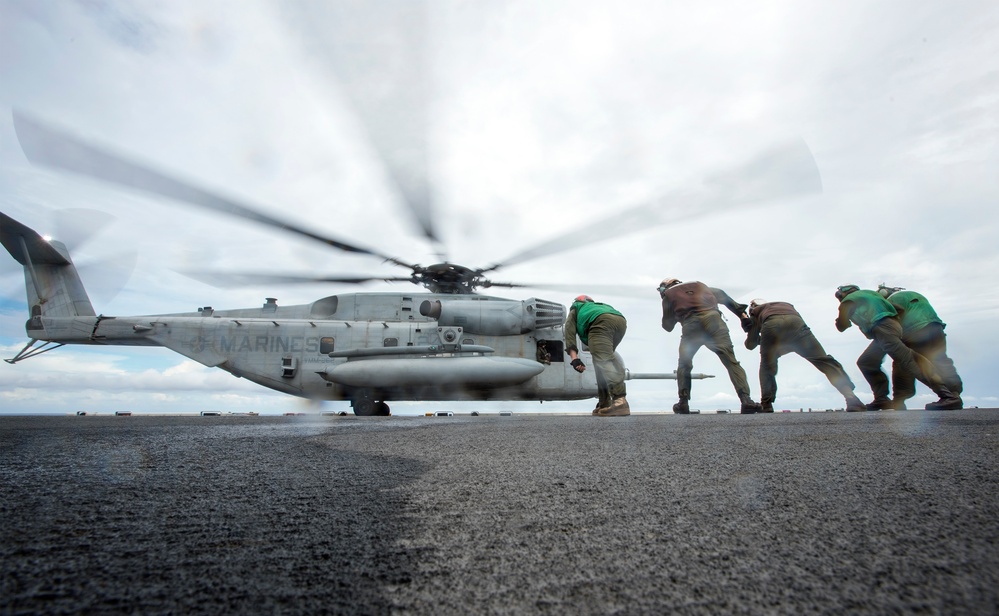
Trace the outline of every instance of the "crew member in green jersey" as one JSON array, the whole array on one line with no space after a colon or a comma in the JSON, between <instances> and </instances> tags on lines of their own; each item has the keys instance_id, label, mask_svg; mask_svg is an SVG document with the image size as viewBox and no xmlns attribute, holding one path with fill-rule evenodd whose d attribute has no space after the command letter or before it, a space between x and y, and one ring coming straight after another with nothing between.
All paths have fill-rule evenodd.
<instances>
[{"instance_id":1,"label":"crew member in green jersey","mask_svg":"<svg viewBox=\"0 0 999 616\"><path fill-rule=\"evenodd\" d=\"M939 396L939 400L926 405L927 410L946 410L962 408L963 402L959 396L946 386L940 375L928 359L912 350L902 339L903 328L898 318L898 312L888 301L875 291L859 289L857 285L845 285L838 288L835 294L840 303L836 327L841 333L855 323L868 338L874 340L901 370L911 374L926 385ZM887 383L881 383L877 378L886 379L879 366L876 375L869 371L869 367L858 363L858 367L862 370L876 396L887 388ZM871 403L867 408L878 409L877 404Z\"/></svg>"},{"instance_id":2,"label":"crew member in green jersey","mask_svg":"<svg viewBox=\"0 0 999 616\"><path fill-rule=\"evenodd\" d=\"M741 322L747 334L745 345L750 351L760 346L761 358L759 374L761 389L761 404L764 412L772 412L777 390L778 357L793 352L804 358L824 374L829 381L845 398L847 412L867 411L866 405L854 394L854 385L840 363L826 352L792 304L784 302L768 302L757 298L749 304L749 318Z\"/></svg>"},{"instance_id":3,"label":"crew member in green jersey","mask_svg":"<svg viewBox=\"0 0 999 616\"><path fill-rule=\"evenodd\" d=\"M741 412L748 414L760 412L763 408L751 398L750 390L745 372L736 358L728 328L722 319L718 303L723 304L740 319L747 318L746 305L737 303L723 291L696 281L684 283L674 278L663 279L658 288L662 301L662 328L671 333L678 322L682 325L677 370L679 400L673 407L673 412L680 414L689 414L692 362L694 356L701 346L706 346L717 355L727 370L731 381L741 402Z\"/></svg>"},{"instance_id":4,"label":"crew member in green jersey","mask_svg":"<svg viewBox=\"0 0 999 616\"><path fill-rule=\"evenodd\" d=\"M959 397L963 391L963 383L957 372L952 359L948 357L945 329L946 325L939 317L927 299L921 294L898 287L891 287L882 283L877 290L896 310L903 329L901 340L914 351L931 362L947 387ZM880 368L886 353L875 343L871 344L858 361L858 366L863 362L879 384L879 389L875 391L875 401L896 409L904 409L906 400L915 395L915 376L900 369L899 365L892 363L892 382L893 398L888 400L888 382Z\"/></svg>"},{"instance_id":5,"label":"crew member in green jersey","mask_svg":"<svg viewBox=\"0 0 999 616\"><path fill-rule=\"evenodd\" d=\"M576 342L577 337L588 347L593 359L598 390L598 403L592 414L600 416L630 416L630 408L626 398L624 359L615 351L626 333L627 322L624 316L610 305L596 302L589 296L581 295L576 297L568 312L564 328L565 348L574 369L581 374L587 368L579 357Z\"/></svg>"}]
</instances>

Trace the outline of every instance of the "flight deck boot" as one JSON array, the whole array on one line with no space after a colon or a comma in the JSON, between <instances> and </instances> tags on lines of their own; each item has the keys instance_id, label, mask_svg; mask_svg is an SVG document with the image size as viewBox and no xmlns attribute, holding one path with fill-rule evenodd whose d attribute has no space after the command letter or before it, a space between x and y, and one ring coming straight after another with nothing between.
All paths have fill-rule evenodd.
<instances>
[{"instance_id":1,"label":"flight deck boot","mask_svg":"<svg viewBox=\"0 0 999 616\"><path fill-rule=\"evenodd\" d=\"M925 410L958 410L963 408L963 401L959 395L955 394L945 387L942 387L935 391L940 398L938 401L929 403L925 405Z\"/></svg>"},{"instance_id":2,"label":"flight deck boot","mask_svg":"<svg viewBox=\"0 0 999 616\"><path fill-rule=\"evenodd\" d=\"M598 399L597 405L593 410L591 414L594 415L600 415L602 411L608 410L611 406L612 402L608 399Z\"/></svg>"},{"instance_id":3,"label":"flight deck boot","mask_svg":"<svg viewBox=\"0 0 999 616\"><path fill-rule=\"evenodd\" d=\"M753 414L763 412L763 407L748 397L741 399L740 414Z\"/></svg>"},{"instance_id":4,"label":"flight deck boot","mask_svg":"<svg viewBox=\"0 0 999 616\"><path fill-rule=\"evenodd\" d=\"M627 401L625 396L621 396L614 399L609 408L602 409L596 414L603 417L626 416L630 415L630 406Z\"/></svg>"},{"instance_id":5,"label":"flight deck boot","mask_svg":"<svg viewBox=\"0 0 999 616\"><path fill-rule=\"evenodd\" d=\"M846 412L864 412L868 410L868 408L859 398L855 396L850 397L846 398Z\"/></svg>"},{"instance_id":6,"label":"flight deck boot","mask_svg":"<svg viewBox=\"0 0 999 616\"><path fill-rule=\"evenodd\" d=\"M875 411L884 410L891 410L893 407L893 403L891 399L886 397L879 397L874 400L866 405L867 410Z\"/></svg>"},{"instance_id":7,"label":"flight deck boot","mask_svg":"<svg viewBox=\"0 0 999 616\"><path fill-rule=\"evenodd\" d=\"M690 414L689 404L687 399L681 397L678 402L673 405L672 409L675 414Z\"/></svg>"}]
</instances>

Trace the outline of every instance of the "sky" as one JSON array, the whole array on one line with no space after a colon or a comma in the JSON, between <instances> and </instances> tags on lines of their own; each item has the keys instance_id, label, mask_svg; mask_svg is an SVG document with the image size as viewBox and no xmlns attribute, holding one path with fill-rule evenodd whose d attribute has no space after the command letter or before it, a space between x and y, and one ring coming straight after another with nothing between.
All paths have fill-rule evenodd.
<instances>
[{"instance_id":1,"label":"sky","mask_svg":"<svg viewBox=\"0 0 999 616\"><path fill-rule=\"evenodd\" d=\"M0 211L69 244L97 311L110 316L258 306L269 296L288 306L351 291L399 291L399 284L217 288L180 275L184 268L323 274L404 275L378 259L341 253L275 230L29 165L15 139L10 112L15 108L156 168L318 231L423 264L446 259L472 267L485 266L597 221L635 227L629 234L579 241L574 248L505 267L491 277L542 286L497 295L568 302L580 292L610 303L626 315L630 329L619 351L633 372L670 372L676 365L679 331L662 331L657 283L665 277L704 281L747 303L752 298L793 302L827 351L842 362L865 401L871 392L854 363L868 342L856 328L837 333L835 287L850 283L873 289L882 281L926 294L947 325L949 352L965 382L965 406L999 407L999 292L994 284L999 262L999 5L988 2L634 2L566 1L197 2L0 0ZM314 404L270 391L157 348L65 347L0 370L0 413L252 411L274 413L348 409L349 402ZM682 196L788 139L807 143L821 177L822 192L725 207L687 208ZM822 374L792 354L781 359L777 409L842 408L843 401ZM24 346L27 311L22 270L12 258L0 254L0 353L10 358ZM707 411L738 406L720 361L704 348L694 358L694 371L717 375L693 384L691 406ZM667 410L676 399L675 381L630 381L629 398L634 412ZM589 400L564 403L482 403L483 411L590 411ZM745 349L737 318L728 316L737 353L757 399L759 354ZM393 402L393 413L412 414L470 405ZM608 284L633 285L638 294L602 296L594 290ZM78 238L83 221L110 221L86 243ZM640 205L650 218L622 219L621 212ZM910 406L936 399L922 384ZM578 286L577 292L544 290L544 282ZM657 218L654 203L669 205Z\"/></svg>"}]
</instances>

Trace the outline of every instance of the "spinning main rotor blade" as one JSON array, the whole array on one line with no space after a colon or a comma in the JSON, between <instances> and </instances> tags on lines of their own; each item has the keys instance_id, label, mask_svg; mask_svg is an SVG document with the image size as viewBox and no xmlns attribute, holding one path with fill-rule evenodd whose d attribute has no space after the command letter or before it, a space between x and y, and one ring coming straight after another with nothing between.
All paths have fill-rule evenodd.
<instances>
[{"instance_id":1,"label":"spinning main rotor blade","mask_svg":"<svg viewBox=\"0 0 999 616\"><path fill-rule=\"evenodd\" d=\"M501 283L491 282L484 286L537 289L541 290L565 292L573 295L586 294L594 296L597 301L601 301L601 296L608 296L648 300L659 303L659 296L657 290L651 285L608 284L581 282L577 284L553 283ZM742 297L746 296L746 290L740 287L734 287L724 286L723 289L730 292L731 297Z\"/></svg>"},{"instance_id":2,"label":"spinning main rotor blade","mask_svg":"<svg viewBox=\"0 0 999 616\"><path fill-rule=\"evenodd\" d=\"M435 244L441 243L434 228L433 193L429 178L429 146L428 135L432 74L428 62L429 47L426 2L414 0L383 0L378 11L372 11L366 2L327 2L303 7L293 3L284 3L280 11L305 35L300 38L312 60L330 69L343 93L348 97L352 110L364 128L369 142L409 209L424 236Z\"/></svg>"},{"instance_id":3,"label":"spinning main rotor blade","mask_svg":"<svg viewBox=\"0 0 999 616\"><path fill-rule=\"evenodd\" d=\"M338 276L307 276L277 273L273 274L234 272L206 272L185 270L178 273L211 285L222 288L234 288L262 284L322 284L335 283L358 284L375 281L394 282L412 282L411 278L403 277L356 276L352 275Z\"/></svg>"},{"instance_id":4,"label":"spinning main rotor blade","mask_svg":"<svg viewBox=\"0 0 999 616\"><path fill-rule=\"evenodd\" d=\"M575 284L553 283L515 283L491 282L485 287L523 288L564 292L577 295L584 293L596 296L602 295L643 299L656 298L656 291L649 286L610 284L598 284L583 283Z\"/></svg>"},{"instance_id":5,"label":"spinning main rotor blade","mask_svg":"<svg viewBox=\"0 0 999 616\"><path fill-rule=\"evenodd\" d=\"M821 178L812 153L803 140L797 139L760 154L742 166L709 176L699 190L671 192L648 203L643 203L613 214L584 227L549 240L535 247L524 250L500 262L483 269L480 273L565 251L583 245L612 239L660 225L698 218L746 205L753 205L789 197L822 192Z\"/></svg>"},{"instance_id":6,"label":"spinning main rotor blade","mask_svg":"<svg viewBox=\"0 0 999 616\"><path fill-rule=\"evenodd\" d=\"M217 212L242 218L297 234L347 252L372 255L408 268L412 265L378 252L315 233L304 228L262 213L252 207L218 195L165 175L89 144L73 136L34 120L15 110L13 114L14 127L23 151L31 163L77 174L164 197Z\"/></svg>"}]
</instances>

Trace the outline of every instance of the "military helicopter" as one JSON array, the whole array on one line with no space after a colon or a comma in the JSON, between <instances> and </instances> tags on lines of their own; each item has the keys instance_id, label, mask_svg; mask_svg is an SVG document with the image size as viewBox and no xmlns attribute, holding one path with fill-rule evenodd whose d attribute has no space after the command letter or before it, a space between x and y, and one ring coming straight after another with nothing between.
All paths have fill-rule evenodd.
<instances>
[{"instance_id":1,"label":"military helicopter","mask_svg":"<svg viewBox=\"0 0 999 616\"><path fill-rule=\"evenodd\" d=\"M221 278L242 283L305 282L359 284L376 280L411 283L425 287L430 292L348 293L327 296L305 305L279 306L273 297L257 308L218 310L207 306L190 313L111 317L95 312L65 244L45 239L29 227L0 212L0 242L24 268L30 317L25 326L30 340L8 363L13 364L67 344L162 346L196 361L281 392L315 400L349 400L356 416L389 415L388 401L529 400L581 400L598 395L593 370L579 374L564 361L562 327L567 311L560 303L534 297L518 300L478 294L477 289L490 287L576 289L565 285L532 285L492 281L485 275L502 267L568 249L597 235L604 238L632 230L654 217L660 222L821 189L817 168L807 146L799 141L768 152L732 173L717 175L699 191L679 193L614 214L613 221L602 220L486 267L474 268L446 262L421 266L272 217L255 208L175 179L15 111L14 126L23 151L31 163L80 175L263 224L347 252L368 255L410 270L410 275L393 277L354 275L319 277L280 275L202 273L202 277ZM629 379L672 379L673 373L628 373ZM418 215L427 237L435 240L431 217Z\"/></svg>"}]
</instances>

